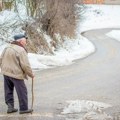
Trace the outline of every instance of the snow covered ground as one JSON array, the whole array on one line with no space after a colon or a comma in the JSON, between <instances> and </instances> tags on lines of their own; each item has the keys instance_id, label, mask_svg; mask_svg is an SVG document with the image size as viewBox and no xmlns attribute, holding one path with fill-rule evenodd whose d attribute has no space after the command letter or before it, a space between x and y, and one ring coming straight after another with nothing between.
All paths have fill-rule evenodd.
<instances>
[{"instance_id":1,"label":"snow covered ground","mask_svg":"<svg viewBox=\"0 0 120 120\"><path fill-rule=\"evenodd\" d=\"M80 31L85 31L93 29L108 28L120 28L120 13L119 15L120 9L120 5L87 5L86 13L83 16L83 21L79 23L79 25L78 29L80 29Z\"/></svg>"},{"instance_id":2,"label":"snow covered ground","mask_svg":"<svg viewBox=\"0 0 120 120\"><path fill-rule=\"evenodd\" d=\"M106 34L107 36L119 41L120 43L120 30L114 30L110 31L110 32Z\"/></svg>"},{"instance_id":3,"label":"snow covered ground","mask_svg":"<svg viewBox=\"0 0 120 120\"><path fill-rule=\"evenodd\" d=\"M78 26L76 29L76 37L72 40L70 40L64 43L63 48L60 48L58 51L54 52L55 54L54 56L38 55L30 53L28 55L32 68L38 70L45 69L57 66L60 66L72 64L74 60L82 58L87 56L94 52L95 52L95 46L88 40L82 36L81 35L80 33L85 31L93 29L106 28L119 28L120 26L120 11L120 6L118 5L87 5L86 8L85 12L82 16L83 20L78 21ZM16 19L18 22L15 24L19 24L18 18L18 16L17 15L10 12L5 11L5 12L0 13L0 24L4 24L4 21L8 20L9 21L11 21L11 18L16 18ZM119 31L112 31L109 35L111 38L111 34L115 39L120 38L120 37L115 37L119 35ZM0 54L3 49L5 45L0 47ZM26 19L22 16L27 13L23 12L24 14L20 15L21 19L23 18ZM8 16L9 14L9 17L5 18L6 14ZM10 17L10 13L11 15L13 17ZM70 38L66 38L64 39L68 39ZM9 22L7 23L10 24ZM19 27L18 30L19 32Z\"/></svg>"}]
</instances>

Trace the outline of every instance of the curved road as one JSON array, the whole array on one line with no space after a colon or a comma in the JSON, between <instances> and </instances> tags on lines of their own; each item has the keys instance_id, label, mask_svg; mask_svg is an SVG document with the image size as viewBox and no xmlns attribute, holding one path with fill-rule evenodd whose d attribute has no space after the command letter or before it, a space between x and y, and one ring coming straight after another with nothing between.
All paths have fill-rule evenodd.
<instances>
[{"instance_id":1,"label":"curved road","mask_svg":"<svg viewBox=\"0 0 120 120\"><path fill-rule=\"evenodd\" d=\"M103 29L99 30L94 30L83 33L83 35L93 42L93 43L96 47L96 52L89 56L85 58L80 60L76 60L74 64L68 66L58 67L57 68L44 70L40 72L35 72L36 76L36 78L34 84L35 97L34 106L35 112L33 116L35 120L39 119L40 120L64 120L63 116L59 115L65 105L67 100L92 100L100 102L104 102L113 105L116 109L120 104L120 42L117 41L110 38L105 35L108 32L113 29ZM4 118L7 116L4 114L6 110L4 102L3 93L0 97L1 100L2 98L0 110L1 114L0 120L5 119L3 120L8 120ZM31 88L31 81L27 81L28 92ZM25 117L19 120L28 120L26 119L32 120L32 117L28 116L28 117L23 116ZM13 114L16 116L12 117L11 115L11 119L16 118L21 118L19 114ZM0 90L3 91L2 84L2 83L0 80L0 86L1 86ZM31 99L31 94L29 91L29 99ZM17 101L17 96L16 98L16 103Z\"/></svg>"}]
</instances>

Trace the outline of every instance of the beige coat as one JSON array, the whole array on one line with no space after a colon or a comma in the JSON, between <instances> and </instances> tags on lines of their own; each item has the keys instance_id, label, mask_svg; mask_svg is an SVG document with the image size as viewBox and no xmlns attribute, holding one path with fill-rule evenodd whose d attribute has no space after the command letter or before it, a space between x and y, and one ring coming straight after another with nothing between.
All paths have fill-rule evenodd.
<instances>
[{"instance_id":1,"label":"beige coat","mask_svg":"<svg viewBox=\"0 0 120 120\"><path fill-rule=\"evenodd\" d=\"M27 79L27 75L32 78L33 76L32 70L29 63L27 55L27 53L23 47L13 44L11 44L11 45L6 48L5 48L0 57L0 65L2 74L8 76L22 80L25 79Z\"/></svg>"}]
</instances>

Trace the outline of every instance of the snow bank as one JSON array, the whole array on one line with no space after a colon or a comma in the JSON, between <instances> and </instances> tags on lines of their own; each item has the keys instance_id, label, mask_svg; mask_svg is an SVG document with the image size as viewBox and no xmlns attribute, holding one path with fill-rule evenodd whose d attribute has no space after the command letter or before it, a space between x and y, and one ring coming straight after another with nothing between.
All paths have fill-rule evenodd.
<instances>
[{"instance_id":1,"label":"snow bank","mask_svg":"<svg viewBox=\"0 0 120 120\"><path fill-rule=\"evenodd\" d=\"M107 36L116 40L120 41L120 30L114 30L110 31L110 32L106 34Z\"/></svg>"},{"instance_id":2,"label":"snow bank","mask_svg":"<svg viewBox=\"0 0 120 120\"><path fill-rule=\"evenodd\" d=\"M87 56L93 52L95 51L95 49L92 43L86 39L81 36L81 38L69 41L69 42L66 41L63 46L63 48L61 48L57 51L54 52L55 55L54 56L50 56L46 55L47 56L42 55L38 55L29 53L29 57L30 63L32 67L32 68L36 69L49 68L57 66L69 65L73 63L74 60L82 58ZM67 37L66 39L68 39Z\"/></svg>"}]
</instances>

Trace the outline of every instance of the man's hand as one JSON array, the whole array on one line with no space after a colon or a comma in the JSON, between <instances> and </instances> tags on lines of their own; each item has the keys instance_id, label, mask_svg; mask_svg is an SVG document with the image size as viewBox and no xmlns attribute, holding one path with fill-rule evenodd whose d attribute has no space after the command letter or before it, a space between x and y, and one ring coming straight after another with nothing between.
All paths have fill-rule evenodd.
<instances>
[{"instance_id":1,"label":"man's hand","mask_svg":"<svg viewBox=\"0 0 120 120\"><path fill-rule=\"evenodd\" d=\"M35 79L33 78L35 77L33 73L32 79Z\"/></svg>"}]
</instances>

